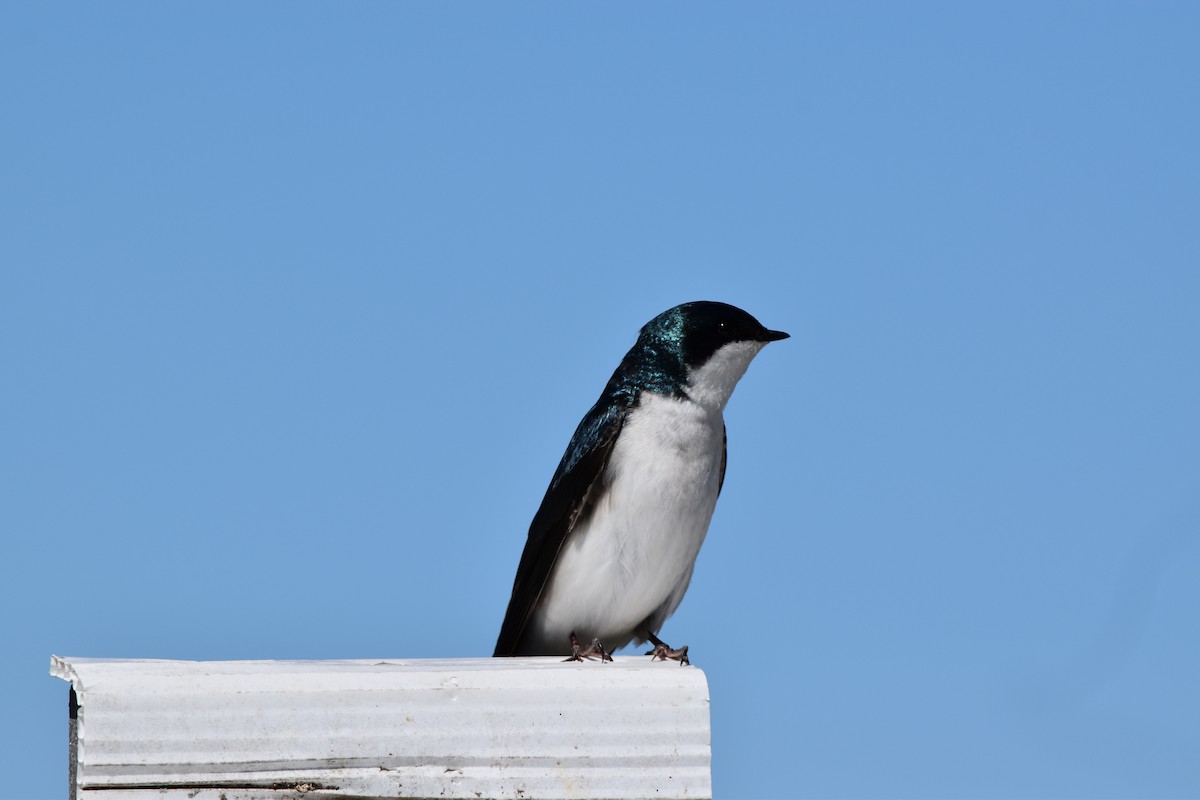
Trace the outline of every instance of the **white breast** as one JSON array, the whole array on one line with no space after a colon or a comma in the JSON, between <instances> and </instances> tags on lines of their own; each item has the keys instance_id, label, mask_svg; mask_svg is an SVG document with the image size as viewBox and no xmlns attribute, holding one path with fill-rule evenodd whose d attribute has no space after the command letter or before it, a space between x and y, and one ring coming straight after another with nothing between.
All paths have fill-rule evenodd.
<instances>
[{"instance_id":1,"label":"white breast","mask_svg":"<svg viewBox=\"0 0 1200 800\"><path fill-rule=\"evenodd\" d=\"M723 410L739 379L764 344L753 341L728 344L688 376L687 399L644 393L630 414L609 458L605 478L608 489L590 517L569 534L525 632L533 652L554 652L562 649L573 631L585 644L596 636L611 650L644 639L645 627L654 633L675 610L686 591L719 494L724 447Z\"/></svg>"},{"instance_id":2,"label":"white breast","mask_svg":"<svg viewBox=\"0 0 1200 800\"><path fill-rule=\"evenodd\" d=\"M667 396L646 394L631 413L610 457L606 476L608 489L590 518L576 528L565 543L528 633L559 648L573 630L586 642L595 635L610 648L618 648L634 638L642 640L640 625L649 619L653 631L676 609L686 590L697 555L705 537L719 490L723 443L723 424L720 410Z\"/></svg>"}]
</instances>

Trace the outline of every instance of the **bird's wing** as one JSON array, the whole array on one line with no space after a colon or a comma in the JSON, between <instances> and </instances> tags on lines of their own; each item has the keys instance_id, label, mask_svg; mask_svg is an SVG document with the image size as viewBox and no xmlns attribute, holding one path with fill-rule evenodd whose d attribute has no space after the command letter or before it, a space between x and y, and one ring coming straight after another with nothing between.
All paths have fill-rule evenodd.
<instances>
[{"instance_id":1,"label":"bird's wing","mask_svg":"<svg viewBox=\"0 0 1200 800\"><path fill-rule=\"evenodd\" d=\"M588 517L603 489L603 475L615 441L625 419L627 406L616 407L605 396L585 415L560 463L529 529L527 541L519 565L509 605L494 652L495 656L521 655L520 645L528 620L547 582L562 545L573 528Z\"/></svg>"},{"instance_id":2,"label":"bird's wing","mask_svg":"<svg viewBox=\"0 0 1200 800\"><path fill-rule=\"evenodd\" d=\"M718 491L718 497L723 487L723 484L726 472L727 460L727 432L726 427L723 422L723 435L722 452L721 467Z\"/></svg>"}]
</instances>

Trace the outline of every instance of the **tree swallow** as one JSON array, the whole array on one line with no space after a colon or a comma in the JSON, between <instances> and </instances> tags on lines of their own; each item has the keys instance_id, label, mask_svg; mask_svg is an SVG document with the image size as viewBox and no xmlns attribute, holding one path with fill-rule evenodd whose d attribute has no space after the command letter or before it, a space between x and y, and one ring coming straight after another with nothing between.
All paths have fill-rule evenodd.
<instances>
[{"instance_id":1,"label":"tree swallow","mask_svg":"<svg viewBox=\"0 0 1200 800\"><path fill-rule=\"evenodd\" d=\"M653 642L655 656L687 663L687 648L672 649L657 638L658 631L684 598L721 489L726 465L726 434L722 411L750 362L767 343L787 338L790 334L766 329L752 315L728 304L703 301L686 303L667 310L647 323L572 437L531 524L494 656L569 655L574 661L593 656L609 659L608 651L630 643Z\"/></svg>"}]
</instances>

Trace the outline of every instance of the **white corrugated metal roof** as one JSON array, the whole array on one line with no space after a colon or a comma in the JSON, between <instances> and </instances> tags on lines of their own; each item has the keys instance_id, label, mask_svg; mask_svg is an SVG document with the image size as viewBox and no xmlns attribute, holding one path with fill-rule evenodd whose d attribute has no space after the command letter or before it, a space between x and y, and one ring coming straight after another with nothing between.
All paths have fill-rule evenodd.
<instances>
[{"instance_id":1,"label":"white corrugated metal roof","mask_svg":"<svg viewBox=\"0 0 1200 800\"><path fill-rule=\"evenodd\" d=\"M630 655L608 663L571 664L548 658L433 660L273 661L202 662L52 657L51 674L71 682L79 702L75 773L77 798L190 798L196 800L441 797L454 798L701 798L711 796L708 686L702 670Z\"/></svg>"}]
</instances>

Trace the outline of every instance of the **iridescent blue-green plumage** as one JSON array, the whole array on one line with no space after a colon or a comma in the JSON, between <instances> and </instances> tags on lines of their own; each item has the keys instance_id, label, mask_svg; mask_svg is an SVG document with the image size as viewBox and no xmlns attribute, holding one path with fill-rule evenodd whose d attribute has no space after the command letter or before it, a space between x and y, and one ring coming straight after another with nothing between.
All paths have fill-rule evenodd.
<instances>
[{"instance_id":1,"label":"iridescent blue-green plumage","mask_svg":"<svg viewBox=\"0 0 1200 800\"><path fill-rule=\"evenodd\" d=\"M524 629L552 570L560 550L570 531L589 515L606 488L604 481L606 464L630 412L636 408L644 392L686 397L688 369L709 359L717 349L730 341L759 338L771 333L746 312L722 303L701 301L676 306L655 317L641 329L638 339L609 379L601 396L581 420L556 470L530 528L514 584L511 601L496 645L495 656L522 654L521 642Z\"/></svg>"},{"instance_id":2,"label":"iridescent blue-green plumage","mask_svg":"<svg viewBox=\"0 0 1200 800\"><path fill-rule=\"evenodd\" d=\"M686 382L687 369L682 341L685 329L684 316L689 308L711 304L700 302L677 306L660 314L643 327L636 342L613 373L600 397L580 422L551 482L549 491L553 491L562 478L576 468L590 452L618 434L626 411L635 405L643 391L661 394L679 394Z\"/></svg>"},{"instance_id":3,"label":"iridescent blue-green plumage","mask_svg":"<svg viewBox=\"0 0 1200 800\"><path fill-rule=\"evenodd\" d=\"M616 434L612 429L623 420L625 411L635 405L643 391L661 394L678 394L686 381L686 370L681 339L683 333L682 306L678 306L661 314L642 328L639 337L612 375L600 397L579 424L555 475L551 486L579 463L585 454L608 436Z\"/></svg>"}]
</instances>

